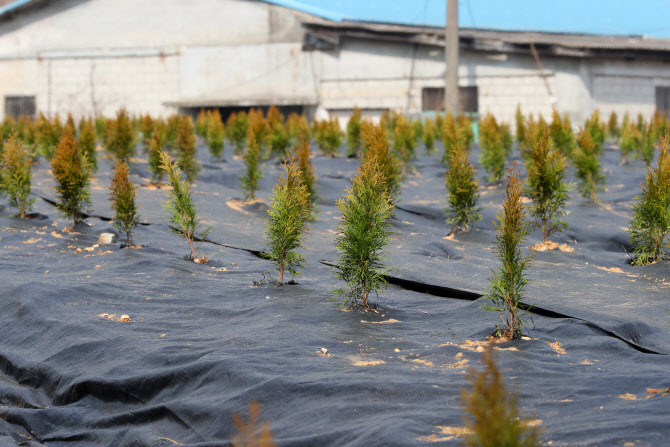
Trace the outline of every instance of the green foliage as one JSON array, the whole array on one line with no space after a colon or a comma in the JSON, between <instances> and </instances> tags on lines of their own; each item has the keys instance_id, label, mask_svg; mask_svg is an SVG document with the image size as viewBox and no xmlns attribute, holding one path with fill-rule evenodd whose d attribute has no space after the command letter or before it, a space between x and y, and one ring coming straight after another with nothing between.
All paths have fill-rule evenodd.
<instances>
[{"instance_id":1,"label":"green foliage","mask_svg":"<svg viewBox=\"0 0 670 447\"><path fill-rule=\"evenodd\" d=\"M352 157L356 156L362 147L361 131L362 117L361 110L357 107L355 107L347 124L347 156Z\"/></svg>"},{"instance_id":2,"label":"green foliage","mask_svg":"<svg viewBox=\"0 0 670 447\"><path fill-rule=\"evenodd\" d=\"M206 111L201 108L196 118L195 127L195 134L203 138L206 138L208 133L209 117L211 111Z\"/></svg>"},{"instance_id":3,"label":"green foliage","mask_svg":"<svg viewBox=\"0 0 670 447\"><path fill-rule=\"evenodd\" d=\"M566 157L570 157L576 144L574 135L568 114L566 113L562 119L555 108L552 115L552 121L549 127L550 135L556 149L563 153ZM537 141L536 145L541 142Z\"/></svg>"},{"instance_id":4,"label":"green foliage","mask_svg":"<svg viewBox=\"0 0 670 447\"><path fill-rule=\"evenodd\" d=\"M128 176L129 172L126 162L122 160L118 160L113 174L112 181L109 191L109 199L112 203L114 211L113 225L122 232L126 234L126 246L133 247L132 236L133 229L139 224L139 218L135 201L137 186L131 182Z\"/></svg>"},{"instance_id":5,"label":"green foliage","mask_svg":"<svg viewBox=\"0 0 670 447\"><path fill-rule=\"evenodd\" d=\"M364 143L365 151L364 155L362 159L370 162L374 160L383 177L385 188L390 198L393 203L398 203L398 197L402 180L402 169L400 163L390 150L386 130L381 124L377 125L370 123L363 126L362 135Z\"/></svg>"},{"instance_id":6,"label":"green foliage","mask_svg":"<svg viewBox=\"0 0 670 447\"><path fill-rule=\"evenodd\" d=\"M134 154L134 150L136 139L136 133L129 116L125 108L121 108L116 115L116 119L109 122L107 129L106 149L119 160L123 160L128 161Z\"/></svg>"},{"instance_id":7,"label":"green foliage","mask_svg":"<svg viewBox=\"0 0 670 447\"><path fill-rule=\"evenodd\" d=\"M640 149L644 143L645 137L633 123L629 123L624 127L622 129L619 144L621 156L621 161L624 165L628 163L628 159L631 154L636 154L640 152Z\"/></svg>"},{"instance_id":8,"label":"green foliage","mask_svg":"<svg viewBox=\"0 0 670 447\"><path fill-rule=\"evenodd\" d=\"M444 150L441 162L445 165L449 162L449 152L455 144L467 150L472 146L474 139L474 133L472 127L472 122L466 117L462 115L454 118L451 114L447 113L442 120L442 124L441 128L442 132L442 139Z\"/></svg>"},{"instance_id":9,"label":"green foliage","mask_svg":"<svg viewBox=\"0 0 670 447\"><path fill-rule=\"evenodd\" d=\"M656 138L654 134L653 124L651 122L649 125L644 127L643 137L642 144L639 150L639 156L642 161L649 167L652 163L655 149L654 144Z\"/></svg>"},{"instance_id":10,"label":"green foliage","mask_svg":"<svg viewBox=\"0 0 670 447\"><path fill-rule=\"evenodd\" d=\"M528 267L530 260L530 255L522 256L521 247L529 232L528 225L525 221L526 214L522 202L522 182L515 166L507 171L506 195L503 204L503 209L498 213L497 220L494 224L496 231L496 241L493 249L496 253L501 265L497 271L492 271L493 276L489 280L489 287L486 298L493 303L482 306L483 310L495 311L499 312L505 328L496 331L496 335L511 339L520 338L525 321L519 307L524 296L524 288L528 282L524 271Z\"/></svg>"},{"instance_id":11,"label":"green foliage","mask_svg":"<svg viewBox=\"0 0 670 447\"><path fill-rule=\"evenodd\" d=\"M300 169L302 182L309 193L309 197L312 211L314 211L317 198L316 189L316 181L315 170L311 158L310 142L307 130L303 130L296 153L297 163Z\"/></svg>"},{"instance_id":12,"label":"green foliage","mask_svg":"<svg viewBox=\"0 0 670 447\"><path fill-rule=\"evenodd\" d=\"M515 137L518 142L520 146L524 146L526 143L525 133L526 128L525 119L523 114L521 110L520 104L518 104L515 115L516 129Z\"/></svg>"},{"instance_id":13,"label":"green foliage","mask_svg":"<svg viewBox=\"0 0 670 447\"><path fill-rule=\"evenodd\" d=\"M262 177L262 170L260 164L261 151L259 142L253 132L252 128L249 128L248 144L246 150L243 155L243 159L246 169L244 174L241 178L241 184L245 194L245 200L254 200L256 191L258 190L259 184Z\"/></svg>"},{"instance_id":14,"label":"green foliage","mask_svg":"<svg viewBox=\"0 0 670 447\"><path fill-rule=\"evenodd\" d=\"M480 156L480 162L483 168L489 175L489 181L494 182L500 181L504 174L507 151L501 138L499 129L494 117L489 114L480 121L479 132L479 145L481 149Z\"/></svg>"},{"instance_id":15,"label":"green foliage","mask_svg":"<svg viewBox=\"0 0 670 447\"><path fill-rule=\"evenodd\" d=\"M206 140L208 145L210 154L218 161L224 161L225 128L218 109L215 109L208 117Z\"/></svg>"},{"instance_id":16,"label":"green foliage","mask_svg":"<svg viewBox=\"0 0 670 447\"><path fill-rule=\"evenodd\" d=\"M82 120L79 136L79 145L81 150L85 155L91 166L92 171L97 171L97 157L95 148L97 139L95 129L93 122L90 120Z\"/></svg>"},{"instance_id":17,"label":"green foliage","mask_svg":"<svg viewBox=\"0 0 670 447\"><path fill-rule=\"evenodd\" d=\"M9 200L9 205L18 208L20 218L25 218L32 208L34 201L30 196L32 174L31 169L31 158L26 147L18 137L18 133L14 131L6 142L5 140L0 156L0 193L6 194Z\"/></svg>"},{"instance_id":18,"label":"green foliage","mask_svg":"<svg viewBox=\"0 0 670 447\"><path fill-rule=\"evenodd\" d=\"M142 116L140 123L140 131L142 135L142 141L145 151L148 151L150 139L151 139L154 127L154 121L149 114Z\"/></svg>"},{"instance_id":19,"label":"green foliage","mask_svg":"<svg viewBox=\"0 0 670 447\"><path fill-rule=\"evenodd\" d=\"M384 264L383 249L387 244L391 235L389 220L394 206L386 186L384 177L375 159L366 157L361 159L361 163L343 199L337 200L337 207L340 211L342 219L338 225L338 236L333 244L339 253L337 278L346 282L348 287L335 290L335 294L340 297L342 306L354 307L364 310L370 310L368 298L371 291L378 293L385 289L387 282L385 278L387 270Z\"/></svg>"},{"instance_id":20,"label":"green foliage","mask_svg":"<svg viewBox=\"0 0 670 447\"><path fill-rule=\"evenodd\" d=\"M57 116L51 121L46 118L41 112L35 124L36 130L36 143L38 148L38 152L47 158L47 160L51 160L53 156L55 148L59 143L63 131L58 116Z\"/></svg>"},{"instance_id":21,"label":"green foliage","mask_svg":"<svg viewBox=\"0 0 670 447\"><path fill-rule=\"evenodd\" d=\"M273 189L266 224L266 234L269 250L263 255L273 261L279 272L279 284L283 285L284 272L289 271L291 278L300 274L299 270L307 263L303 255L297 252L304 241L309 229L307 222L310 217L311 207L309 190L302 180L302 172L294 155L290 154L284 160L283 166L285 173L281 174Z\"/></svg>"},{"instance_id":22,"label":"green foliage","mask_svg":"<svg viewBox=\"0 0 670 447\"><path fill-rule=\"evenodd\" d=\"M67 126L51 160L51 170L56 182L56 190L58 197L57 207L62 213L76 224L84 219L84 213L90 206L91 202L90 195L90 182L91 168L87 159L78 146L71 128Z\"/></svg>"},{"instance_id":23,"label":"green foliage","mask_svg":"<svg viewBox=\"0 0 670 447\"><path fill-rule=\"evenodd\" d=\"M148 145L148 164L151 175L151 180L153 184L160 184L165 171L161 167L161 154L167 145L167 135L166 128L162 121L155 121L151 138Z\"/></svg>"},{"instance_id":24,"label":"green foliage","mask_svg":"<svg viewBox=\"0 0 670 447\"><path fill-rule=\"evenodd\" d=\"M404 169L407 167L410 161L416 158L415 150L417 143L415 133L410 121L408 121L404 115L398 115L396 121L394 130L393 147L395 155L402 164Z\"/></svg>"},{"instance_id":25,"label":"green foliage","mask_svg":"<svg viewBox=\"0 0 670 447\"><path fill-rule=\"evenodd\" d=\"M567 171L567 164L565 156L560 150L551 147L549 133L547 129L538 144L531 148L529 162L527 166L527 176L524 194L533 201L529 209L530 215L535 221L532 225L541 229L543 242L547 242L552 234L563 231L569 225L561 218L566 214L564 209L569 197L568 193L570 188L565 179Z\"/></svg>"},{"instance_id":26,"label":"green foliage","mask_svg":"<svg viewBox=\"0 0 670 447\"><path fill-rule=\"evenodd\" d=\"M290 144L298 144L300 138L303 133L306 133L308 139L309 138L310 128L309 124L307 120L304 115L300 115L292 111L287 118L286 123L286 130L289 136Z\"/></svg>"},{"instance_id":27,"label":"green foliage","mask_svg":"<svg viewBox=\"0 0 670 447\"><path fill-rule=\"evenodd\" d=\"M600 154L594 143L590 133L584 130L579 133L577 140L577 147L573 153L572 161L576 169L576 175L579 181L578 188L583 198L589 197L594 204L598 201L597 195L598 191L604 189L605 177L601 170L600 161Z\"/></svg>"},{"instance_id":28,"label":"green foliage","mask_svg":"<svg viewBox=\"0 0 670 447\"><path fill-rule=\"evenodd\" d=\"M630 240L635 249L635 256L633 260L633 265L644 265L662 260L664 240L670 233L670 160L668 134L666 133L661 139L661 145L656 170L649 167L644 181L641 185L641 192L636 198L632 209L633 215L629 225L630 229Z\"/></svg>"},{"instance_id":29,"label":"green foliage","mask_svg":"<svg viewBox=\"0 0 670 447\"><path fill-rule=\"evenodd\" d=\"M332 117L328 120L320 121L315 122L315 138L318 145L325 155L335 157L339 148L342 144L342 141L344 136L336 117Z\"/></svg>"},{"instance_id":30,"label":"green foliage","mask_svg":"<svg viewBox=\"0 0 670 447\"><path fill-rule=\"evenodd\" d=\"M196 213L196 208L191 196L190 182L181 180L181 173L177 162L173 162L171 158L166 152L162 151L160 156L161 160L161 168L167 173L168 179L172 188L168 193L167 202L163 205L170 215L170 222L171 226L174 231L183 235L188 241L191 252L191 259L195 262L202 262L207 260L205 258L197 258L193 244L195 239L204 240L211 228L202 230L202 225Z\"/></svg>"},{"instance_id":31,"label":"green foliage","mask_svg":"<svg viewBox=\"0 0 670 447\"><path fill-rule=\"evenodd\" d=\"M267 140L267 136L269 131L268 122L264 117L262 111L259 109L255 109L251 108L248 113L249 123L249 127L250 131L247 132L247 144L249 144L249 137L252 133L256 141L261 149L263 149Z\"/></svg>"},{"instance_id":32,"label":"green foliage","mask_svg":"<svg viewBox=\"0 0 670 447\"><path fill-rule=\"evenodd\" d=\"M455 232L456 228L460 228L465 232L469 231L471 225L481 219L479 202L478 184L476 180L474 167L469 161L469 151L460 147L456 146L450 151L450 157L449 166L445 176L449 207L447 211L447 222L454 225L451 233Z\"/></svg>"},{"instance_id":33,"label":"green foliage","mask_svg":"<svg viewBox=\"0 0 670 447\"><path fill-rule=\"evenodd\" d=\"M601 121L600 117L600 113L598 109L595 109L590 118L585 121L584 126L584 131L588 132L593 142L595 149L598 154L601 154L604 148L603 147L605 140L606 132L606 128L605 124Z\"/></svg>"},{"instance_id":34,"label":"green foliage","mask_svg":"<svg viewBox=\"0 0 670 447\"><path fill-rule=\"evenodd\" d=\"M177 142L179 133L178 128L181 121L181 116L174 114L169 116L167 120L165 129L166 141L166 149L171 153L175 153L178 148Z\"/></svg>"},{"instance_id":35,"label":"green foliage","mask_svg":"<svg viewBox=\"0 0 670 447\"><path fill-rule=\"evenodd\" d=\"M539 439L542 429L529 424L529 421L520 419L517 404L517 399L516 395L508 393L505 386L503 374L498 368L493 357L493 349L491 343L482 354L482 361L483 367L478 373L474 368L469 371L468 378L471 384L471 390L461 389L461 400L464 413L463 421L469 432L464 438L464 445L470 447L538 447L542 445Z\"/></svg>"},{"instance_id":36,"label":"green foliage","mask_svg":"<svg viewBox=\"0 0 670 447\"><path fill-rule=\"evenodd\" d=\"M411 126L414 132L417 142L423 140L423 126L424 128L423 122L421 116L418 116L411 120Z\"/></svg>"},{"instance_id":37,"label":"green foliage","mask_svg":"<svg viewBox=\"0 0 670 447\"><path fill-rule=\"evenodd\" d=\"M200 168L196 158L197 149L196 148L196 137L194 133L193 124L191 117L186 115L180 117L177 128L177 145L179 157L178 161L179 167L185 174L189 183L193 183L199 172Z\"/></svg>"},{"instance_id":38,"label":"green foliage","mask_svg":"<svg viewBox=\"0 0 670 447\"><path fill-rule=\"evenodd\" d=\"M620 136L620 132L621 130L618 125L618 117L615 111L612 111L608 120L607 129L607 134L610 139L614 141L618 140Z\"/></svg>"},{"instance_id":39,"label":"green foliage","mask_svg":"<svg viewBox=\"0 0 670 447\"><path fill-rule=\"evenodd\" d=\"M233 112L226 121L227 137L230 142L234 147L234 152L239 155L243 152L249 125L249 121L247 115L244 111L237 113Z\"/></svg>"},{"instance_id":40,"label":"green foliage","mask_svg":"<svg viewBox=\"0 0 670 447\"><path fill-rule=\"evenodd\" d=\"M429 155L433 155L435 153L436 147L435 148L436 132L435 123L431 118L427 118L423 126L422 137L426 150Z\"/></svg>"}]
</instances>

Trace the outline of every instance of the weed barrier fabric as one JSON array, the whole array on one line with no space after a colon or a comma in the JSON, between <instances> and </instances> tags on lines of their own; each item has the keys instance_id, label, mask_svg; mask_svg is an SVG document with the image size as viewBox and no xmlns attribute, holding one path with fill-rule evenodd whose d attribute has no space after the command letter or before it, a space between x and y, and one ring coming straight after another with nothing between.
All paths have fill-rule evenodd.
<instances>
[{"instance_id":1,"label":"weed barrier fabric","mask_svg":"<svg viewBox=\"0 0 670 447\"><path fill-rule=\"evenodd\" d=\"M483 218L472 231L446 238L444 172L438 157L418 156L402 185L401 199L392 222L394 234L388 247L391 286L372 300L381 306L378 315L339 310L331 301L337 255L332 245L339 221L335 206L358 164L357 159L315 157L320 210L304 251L310 265L294 285L278 288L262 280L273 265L257 255L264 249L264 219L268 197L279 173L277 160L266 161L258 203L243 203L238 179L244 166L238 158L217 164L199 147L203 169L193 189L204 225L213 227L200 249L212 262L200 265L183 259L189 250L186 241L170 229L162 204L167 190L147 186L149 174L144 157L133 160L133 180L142 185L137 192L142 224L136 230L140 249L121 249L121 242L95 247L99 233L113 231L107 189L111 180L110 161L102 159L93 186L93 215L71 231L52 205L53 183L45 161L34 167L35 218L19 221L6 206L0 213L0 445L73 445L226 446L235 432L231 419L236 412L246 416L248 401L257 400L279 446L458 445L462 441L448 428L463 426L459 391L469 384L466 372L480 361L483 341L501 322L498 314L481 310L490 270L496 268L493 221L501 206L505 185L489 185L478 170ZM547 428L541 439L554 445L670 445L670 396L653 391L670 388L670 262L635 268L627 264L631 251L626 230L633 200L646 169L638 162L619 167L617 150L609 147L604 157L608 185L599 205L588 204L573 191L567 218L571 228L552 239L575 250L534 252L525 303L534 306L528 313L527 338L496 345L495 355L510 390L517 389L521 411ZM528 247L540 241L537 229L528 237ZM470 156L478 169L478 148ZM132 321L116 321L127 314Z\"/></svg>"}]
</instances>

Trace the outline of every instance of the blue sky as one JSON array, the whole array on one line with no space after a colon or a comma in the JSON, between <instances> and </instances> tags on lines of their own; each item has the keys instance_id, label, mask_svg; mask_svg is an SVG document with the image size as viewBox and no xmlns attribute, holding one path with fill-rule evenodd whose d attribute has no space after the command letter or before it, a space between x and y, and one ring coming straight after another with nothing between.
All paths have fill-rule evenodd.
<instances>
[{"instance_id":1,"label":"blue sky","mask_svg":"<svg viewBox=\"0 0 670 447\"><path fill-rule=\"evenodd\" d=\"M577 32L597 34L642 35L670 38L670 0L464 0L459 0L459 26L509 30L567 32ZM291 6L304 6L335 20L347 19L444 26L446 10L445 0L270 0L271 2Z\"/></svg>"}]
</instances>

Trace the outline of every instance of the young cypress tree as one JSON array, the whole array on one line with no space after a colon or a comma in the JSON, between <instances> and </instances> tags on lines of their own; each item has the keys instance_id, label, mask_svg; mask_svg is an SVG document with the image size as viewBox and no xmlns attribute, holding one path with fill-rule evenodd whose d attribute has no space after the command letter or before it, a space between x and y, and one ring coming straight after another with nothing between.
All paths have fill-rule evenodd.
<instances>
[{"instance_id":1,"label":"young cypress tree","mask_svg":"<svg viewBox=\"0 0 670 447\"><path fill-rule=\"evenodd\" d=\"M518 412L516 395L508 393L505 386L503 375L497 366L493 357L493 347L490 343L482 355L483 368L478 373L474 368L470 370L468 377L471 384L471 392L464 388L461 392L461 402L465 414L463 420L469 433L464 436L463 445L469 447L539 447L543 444L538 440L542 430L529 424L526 420L521 419Z\"/></svg>"},{"instance_id":2,"label":"young cypress tree","mask_svg":"<svg viewBox=\"0 0 670 447\"><path fill-rule=\"evenodd\" d=\"M583 197L590 197L593 203L598 202L597 193L599 190L604 189L605 176L601 171L599 153L594 143L590 133L584 130L579 133L577 141L577 147L573 154L572 161L576 168L576 175L579 181L578 189Z\"/></svg>"},{"instance_id":3,"label":"young cypress tree","mask_svg":"<svg viewBox=\"0 0 670 447\"><path fill-rule=\"evenodd\" d=\"M4 141L4 146L0 152L0 192L6 194L9 200L9 205L18 208L20 218L27 218L27 213L31 211L34 200L30 196L32 174L31 169L31 158L26 147L19 138L17 131L13 131L8 140Z\"/></svg>"},{"instance_id":4,"label":"young cypress tree","mask_svg":"<svg viewBox=\"0 0 670 447\"><path fill-rule=\"evenodd\" d=\"M110 188L109 199L112 203L114 211L113 225L126 235L126 246L131 247L134 245L132 241L132 233L139 223L139 218L135 201L137 186L131 182L128 176L129 172L126 162L122 160L118 160L114 171Z\"/></svg>"},{"instance_id":5,"label":"young cypress tree","mask_svg":"<svg viewBox=\"0 0 670 447\"><path fill-rule=\"evenodd\" d=\"M227 136L230 142L234 147L235 154L242 154L247 136L247 133L249 125L249 121L247 115L244 111L238 113L234 112L231 114L226 122Z\"/></svg>"},{"instance_id":6,"label":"young cypress tree","mask_svg":"<svg viewBox=\"0 0 670 447\"><path fill-rule=\"evenodd\" d=\"M309 229L307 222L311 212L310 195L306 185L302 181L302 173L295 156L290 153L282 165L286 172L281 174L273 190L266 222L266 233L269 249L264 255L275 263L279 273L279 284L284 285L284 272L288 271L292 278L296 275L300 275L300 270L304 264L309 265L302 254L297 252L304 241Z\"/></svg>"},{"instance_id":7,"label":"young cypress tree","mask_svg":"<svg viewBox=\"0 0 670 447\"><path fill-rule=\"evenodd\" d=\"M207 132L206 139L209 149L210 154L218 161L225 161L224 157L225 129L218 109L215 109L209 116L209 121L207 125Z\"/></svg>"},{"instance_id":8,"label":"young cypress tree","mask_svg":"<svg viewBox=\"0 0 670 447\"><path fill-rule=\"evenodd\" d=\"M316 181L315 170L311 158L310 142L307 130L303 130L300 136L300 142L296 153L297 161L301 174L302 182L306 187L309 193L309 197L312 211L314 211L317 198L316 189Z\"/></svg>"},{"instance_id":9,"label":"young cypress tree","mask_svg":"<svg viewBox=\"0 0 670 447\"><path fill-rule=\"evenodd\" d=\"M161 183L164 171L161 167L161 152L167 147L167 135L165 126L162 121L156 121L154 124L154 128L148 147L148 164L151 175L151 181L154 185L158 185Z\"/></svg>"},{"instance_id":10,"label":"young cypress tree","mask_svg":"<svg viewBox=\"0 0 670 447\"><path fill-rule=\"evenodd\" d=\"M199 165L196 159L196 137L194 133L193 123L191 117L185 115L180 117L177 129L177 145L179 152L179 158L178 162L180 168L185 174L189 183L193 183L200 169Z\"/></svg>"},{"instance_id":11,"label":"young cypress tree","mask_svg":"<svg viewBox=\"0 0 670 447\"><path fill-rule=\"evenodd\" d=\"M436 132L434 120L427 118L424 124L422 134L422 139L426 149L427 155L433 155L435 152L436 146L435 148Z\"/></svg>"},{"instance_id":12,"label":"young cypress tree","mask_svg":"<svg viewBox=\"0 0 670 447\"><path fill-rule=\"evenodd\" d=\"M87 159L80 149L75 139L71 128L67 126L55 151L51 163L51 170L57 183L56 188L58 198L57 207L62 213L76 224L83 220L85 211L89 208L91 203L90 194L90 182L91 168Z\"/></svg>"},{"instance_id":13,"label":"young cypress tree","mask_svg":"<svg viewBox=\"0 0 670 447\"><path fill-rule=\"evenodd\" d=\"M336 157L339 147L342 145L343 133L339 125L337 118L332 117L328 120L315 123L316 137L317 143L324 154L332 157Z\"/></svg>"},{"instance_id":14,"label":"young cypress tree","mask_svg":"<svg viewBox=\"0 0 670 447\"><path fill-rule=\"evenodd\" d=\"M398 203L398 199L402 178L402 169L401 164L393 154L390 149L388 140L386 130L381 124L377 125L371 124L363 127L362 134L365 150L364 156L361 158L367 161L375 161L383 176L385 188L394 204Z\"/></svg>"},{"instance_id":15,"label":"young cypress tree","mask_svg":"<svg viewBox=\"0 0 670 447\"><path fill-rule=\"evenodd\" d=\"M249 128L247 140L248 140L247 148L243 155L243 159L246 169L244 174L241 179L241 184L245 193L245 200L254 200L256 191L258 190L259 184L262 177L262 170L260 164L261 151L259 143L254 133L252 128Z\"/></svg>"},{"instance_id":16,"label":"young cypress tree","mask_svg":"<svg viewBox=\"0 0 670 447\"><path fill-rule=\"evenodd\" d=\"M116 119L111 121L107 128L106 148L118 159L128 161L134 154L134 150L136 139L136 133L129 116L125 108L121 108L116 115Z\"/></svg>"},{"instance_id":17,"label":"young cypress tree","mask_svg":"<svg viewBox=\"0 0 670 447\"><path fill-rule=\"evenodd\" d=\"M198 258L195 252L194 243L196 239L204 240L211 228L202 230L202 225L199 218L197 217L196 208L191 196L190 182L181 180L181 173L177 162L173 162L171 158L166 152L162 151L160 156L161 158L161 168L167 173L168 179L172 188L168 193L168 201L163 205L170 215L170 222L174 231L181 234L187 239L191 252L191 258L196 264L209 261L204 257Z\"/></svg>"},{"instance_id":18,"label":"young cypress tree","mask_svg":"<svg viewBox=\"0 0 670 447\"><path fill-rule=\"evenodd\" d=\"M351 158L356 156L360 150L362 145L361 134L362 115L361 110L357 107L355 107L347 124L347 156Z\"/></svg>"},{"instance_id":19,"label":"young cypress tree","mask_svg":"<svg viewBox=\"0 0 670 447\"><path fill-rule=\"evenodd\" d=\"M208 133L209 118L212 111L206 111L201 108L196 118L195 129L195 133L202 138L206 138Z\"/></svg>"},{"instance_id":20,"label":"young cypress tree","mask_svg":"<svg viewBox=\"0 0 670 447\"><path fill-rule=\"evenodd\" d=\"M489 288L485 297L493 303L482 306L483 310L495 311L499 312L504 324L503 328L497 328L495 335L511 339L520 338L525 321L519 307L524 294L524 288L528 282L524 271L528 267L530 260L530 254L523 257L521 247L529 232L528 225L525 221L525 212L522 202L522 182L515 163L513 168L508 168L508 173L506 187L506 194L503 204L503 208L498 214L498 219L494 224L496 231L496 240L494 248L501 265L489 280Z\"/></svg>"},{"instance_id":21,"label":"young cypress tree","mask_svg":"<svg viewBox=\"0 0 670 447\"><path fill-rule=\"evenodd\" d=\"M145 152L147 152L149 148L149 142L151 138L153 131L154 125L154 121L148 113L142 117L140 125L140 131L142 135L142 142Z\"/></svg>"},{"instance_id":22,"label":"young cypress tree","mask_svg":"<svg viewBox=\"0 0 670 447\"><path fill-rule=\"evenodd\" d=\"M96 143L96 135L95 128L91 119L82 120L81 129L79 135L79 145L82 151L85 155L91 166L92 171L97 171L97 157L95 149Z\"/></svg>"},{"instance_id":23,"label":"young cypress tree","mask_svg":"<svg viewBox=\"0 0 670 447\"><path fill-rule=\"evenodd\" d=\"M525 132L526 128L525 119L523 114L521 110L520 104L518 104L515 115L516 128L516 132L515 136L520 146L524 146L526 143Z\"/></svg>"},{"instance_id":24,"label":"young cypress tree","mask_svg":"<svg viewBox=\"0 0 670 447\"><path fill-rule=\"evenodd\" d=\"M621 156L621 164L628 164L630 154L637 154L644 143L644 136L633 123L629 123L624 127L622 128L620 136L619 145Z\"/></svg>"},{"instance_id":25,"label":"young cypress tree","mask_svg":"<svg viewBox=\"0 0 670 447\"><path fill-rule=\"evenodd\" d=\"M550 146L549 131L545 129L543 136L537 144L531 148L529 162L527 166L527 176L524 194L533 201L529 211L535 221L530 225L540 228L542 232L542 242L547 242L552 234L563 231L569 225L561 218L566 214L564 209L569 197L569 186L566 182L567 164L565 156L561 151Z\"/></svg>"},{"instance_id":26,"label":"young cypress tree","mask_svg":"<svg viewBox=\"0 0 670 447\"><path fill-rule=\"evenodd\" d=\"M607 134L609 138L613 141L617 141L620 136L620 129L618 125L618 118L616 112L612 111L609 118L607 128Z\"/></svg>"},{"instance_id":27,"label":"young cypress tree","mask_svg":"<svg viewBox=\"0 0 670 447\"><path fill-rule=\"evenodd\" d=\"M590 117L590 118L585 121L584 126L584 131L589 133L593 142L597 154L602 154L603 149L603 145L605 141L606 132L606 128L605 124L601 121L599 109L596 108Z\"/></svg>"},{"instance_id":28,"label":"young cypress tree","mask_svg":"<svg viewBox=\"0 0 670 447\"><path fill-rule=\"evenodd\" d=\"M506 158L506 150L497 127L495 120L492 115L488 115L480 124L480 133L479 144L481 149L480 156L480 163L482 167L489 175L489 181L494 182L500 181L504 174Z\"/></svg>"},{"instance_id":29,"label":"young cypress tree","mask_svg":"<svg viewBox=\"0 0 670 447\"><path fill-rule=\"evenodd\" d=\"M635 198L636 202L633 206L633 216L630 222L630 240L635 249L635 256L632 263L639 266L662 260L664 240L670 233L670 159L668 133L661 136L661 143L657 167L653 169L649 167L644 181L641 185L641 193Z\"/></svg>"},{"instance_id":30,"label":"young cypress tree","mask_svg":"<svg viewBox=\"0 0 670 447\"><path fill-rule=\"evenodd\" d=\"M648 125L644 126L644 130L642 133L643 137L642 144L639 149L639 156L648 168L649 167L653 161L653 158L655 149L654 145L656 140L654 133L653 122Z\"/></svg>"},{"instance_id":31,"label":"young cypress tree","mask_svg":"<svg viewBox=\"0 0 670 447\"><path fill-rule=\"evenodd\" d=\"M395 121L395 126L393 132L393 146L396 157L400 160L403 166L403 169L406 169L410 161L416 157L415 152L416 145L417 143L415 133L410 123L404 115L398 115Z\"/></svg>"},{"instance_id":32,"label":"young cypress tree","mask_svg":"<svg viewBox=\"0 0 670 447\"><path fill-rule=\"evenodd\" d=\"M339 253L337 278L346 282L348 287L335 290L335 294L341 298L341 305L370 311L368 299L370 292L380 293L388 285L385 277L387 270L383 262L383 251L391 235L389 220L394 206L386 185L384 177L375 159L366 157L361 163L343 199L338 199L336 207L340 210L342 219L338 225L338 236L333 244Z\"/></svg>"},{"instance_id":33,"label":"young cypress tree","mask_svg":"<svg viewBox=\"0 0 670 447\"><path fill-rule=\"evenodd\" d=\"M471 225L482 218L479 212L482 208L478 206L479 195L478 190L478 184L475 175L475 170L473 166L469 161L469 151L457 146L450 151L450 157L449 166L445 176L449 207L447 211L448 223L453 224L452 234L459 228L466 232L469 231Z\"/></svg>"}]
</instances>

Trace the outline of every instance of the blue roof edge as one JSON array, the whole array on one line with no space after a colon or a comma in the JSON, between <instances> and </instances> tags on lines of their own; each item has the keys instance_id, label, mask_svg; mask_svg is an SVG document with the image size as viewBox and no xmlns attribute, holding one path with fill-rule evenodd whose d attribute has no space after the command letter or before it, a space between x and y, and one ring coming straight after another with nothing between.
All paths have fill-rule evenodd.
<instances>
[{"instance_id":1,"label":"blue roof edge","mask_svg":"<svg viewBox=\"0 0 670 447\"><path fill-rule=\"evenodd\" d=\"M0 16L1 16L14 10L20 7L32 2L34 0L17 0L15 1L10 3L2 7L0 7Z\"/></svg>"},{"instance_id":2,"label":"blue roof edge","mask_svg":"<svg viewBox=\"0 0 670 447\"><path fill-rule=\"evenodd\" d=\"M314 6L303 3L297 0L262 0L264 2L297 10L330 20L340 22L346 19L346 17L338 13Z\"/></svg>"}]
</instances>

